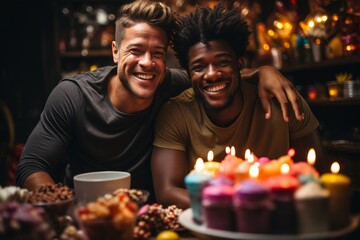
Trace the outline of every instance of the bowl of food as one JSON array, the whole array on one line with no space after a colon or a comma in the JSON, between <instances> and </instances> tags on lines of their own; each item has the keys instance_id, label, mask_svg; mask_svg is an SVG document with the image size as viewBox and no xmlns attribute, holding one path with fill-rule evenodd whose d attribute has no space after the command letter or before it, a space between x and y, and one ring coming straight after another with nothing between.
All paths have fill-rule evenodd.
<instances>
[{"instance_id":1,"label":"bowl of food","mask_svg":"<svg viewBox=\"0 0 360 240\"><path fill-rule=\"evenodd\" d=\"M115 196L122 193L127 193L131 201L135 202L138 206L139 208L146 203L148 199L150 194L149 191L140 189L135 189L119 188L113 192L114 197Z\"/></svg>"},{"instance_id":2,"label":"bowl of food","mask_svg":"<svg viewBox=\"0 0 360 240\"><path fill-rule=\"evenodd\" d=\"M119 188L130 189L131 179L130 173L126 172L116 171L101 171L99 172L92 172L80 174L74 177L74 187L77 203L86 203L94 201L99 197L110 194L114 191Z\"/></svg>"},{"instance_id":3,"label":"bowl of food","mask_svg":"<svg viewBox=\"0 0 360 240\"><path fill-rule=\"evenodd\" d=\"M79 206L75 211L75 215L84 234L85 238L95 240L101 240L105 239L109 240L116 239L133 239L133 231L135 224L137 215L136 214L138 208L136 203L130 200L129 195L123 192L116 195L108 194L103 197L99 197L96 201L90 202Z\"/></svg>"},{"instance_id":4,"label":"bowl of food","mask_svg":"<svg viewBox=\"0 0 360 240\"><path fill-rule=\"evenodd\" d=\"M30 191L23 196L23 202L30 204L34 207L38 208L42 208L45 212L47 217L58 235L60 235L65 228L71 220L69 216L71 208L74 206L75 195L73 190L67 186L60 183L55 184L49 184L43 185L38 188L34 191Z\"/></svg>"},{"instance_id":5,"label":"bowl of food","mask_svg":"<svg viewBox=\"0 0 360 240\"><path fill-rule=\"evenodd\" d=\"M0 239L6 239L10 240L21 239L33 240L44 239L55 239L55 233L52 227L48 222L46 218L46 214L44 209L34 207L28 203L23 203L12 201L8 201L4 202L0 202Z\"/></svg>"}]
</instances>

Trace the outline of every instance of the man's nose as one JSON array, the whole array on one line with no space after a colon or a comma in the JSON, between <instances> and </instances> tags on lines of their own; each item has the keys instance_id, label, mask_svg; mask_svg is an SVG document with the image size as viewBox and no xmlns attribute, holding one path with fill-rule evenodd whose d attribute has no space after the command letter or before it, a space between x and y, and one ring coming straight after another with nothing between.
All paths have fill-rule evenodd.
<instances>
[{"instance_id":1,"label":"man's nose","mask_svg":"<svg viewBox=\"0 0 360 240\"><path fill-rule=\"evenodd\" d=\"M210 64L206 69L205 76L203 77L207 80L214 80L218 77L218 73L217 68L213 65Z\"/></svg>"},{"instance_id":2,"label":"man's nose","mask_svg":"<svg viewBox=\"0 0 360 240\"><path fill-rule=\"evenodd\" d=\"M151 54L149 52L145 52L141 57L140 61L139 59L139 64L144 67L150 67L154 65L154 62L153 62Z\"/></svg>"}]
</instances>

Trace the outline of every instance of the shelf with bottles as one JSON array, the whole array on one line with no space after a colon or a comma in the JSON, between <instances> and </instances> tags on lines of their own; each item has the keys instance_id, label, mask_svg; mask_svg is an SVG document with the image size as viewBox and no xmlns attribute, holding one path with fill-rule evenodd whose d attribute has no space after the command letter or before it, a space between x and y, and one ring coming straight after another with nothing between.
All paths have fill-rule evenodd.
<instances>
[{"instance_id":1,"label":"shelf with bottles","mask_svg":"<svg viewBox=\"0 0 360 240\"><path fill-rule=\"evenodd\" d=\"M67 77L104 66L113 65L111 49L111 44L114 39L115 22L120 8L123 4L130 1L100 0L61 0L55 2L56 7L54 8L55 14L55 32L59 69L61 77Z\"/></svg>"},{"instance_id":2,"label":"shelf with bottles","mask_svg":"<svg viewBox=\"0 0 360 240\"><path fill-rule=\"evenodd\" d=\"M323 146L329 150L336 151L341 151L349 153L360 154L360 142L357 142L345 140L335 140L331 141L327 140L325 140L321 143L323 143ZM358 133L359 135L359 132Z\"/></svg>"},{"instance_id":3,"label":"shelf with bottles","mask_svg":"<svg viewBox=\"0 0 360 240\"><path fill-rule=\"evenodd\" d=\"M360 97L350 98L339 97L336 97L332 98L321 98L319 99L307 100L308 104L312 107L316 107L337 106L360 106Z\"/></svg>"},{"instance_id":4,"label":"shelf with bottles","mask_svg":"<svg viewBox=\"0 0 360 240\"><path fill-rule=\"evenodd\" d=\"M308 6L304 8L297 1L279 0L274 0L272 13L263 21L257 23L253 26L259 62L257 65L271 64L278 68L285 74L299 74L296 78L308 79L313 76L305 76L301 71L306 71L307 74L311 74L315 71L327 70L333 67L337 68L341 66L348 68L360 64L360 3L354 0L344 1L308 1ZM341 71L349 71L347 68Z\"/></svg>"},{"instance_id":5,"label":"shelf with bottles","mask_svg":"<svg viewBox=\"0 0 360 240\"><path fill-rule=\"evenodd\" d=\"M57 1L57 17L56 28L58 52L60 58L82 58L99 56L100 57L104 57L111 56L111 42L113 41L114 37L115 22L117 17L118 11L123 3L112 1Z\"/></svg>"},{"instance_id":6,"label":"shelf with bottles","mask_svg":"<svg viewBox=\"0 0 360 240\"><path fill-rule=\"evenodd\" d=\"M349 106L353 105L356 106L360 105L360 75L358 70L354 70L357 68L358 64L354 64L353 67L353 71L356 75L350 72L341 72L334 75L330 74L324 79L313 79L309 83L309 80L303 80L308 83L303 86L298 86L301 84L301 80L297 82L297 88L301 89L301 93L308 101L311 106ZM339 65L335 65L331 67L325 68L326 71L319 71L323 77L327 74L322 72L327 72L339 71L344 68L349 66L349 64L345 64L344 66ZM310 75L309 77L311 78L314 76Z\"/></svg>"},{"instance_id":7,"label":"shelf with bottles","mask_svg":"<svg viewBox=\"0 0 360 240\"><path fill-rule=\"evenodd\" d=\"M65 59L68 58L91 58L95 57L104 58L111 58L112 55L110 47L106 48L108 49L89 50L83 49L85 50L78 50L66 51L60 52L60 57Z\"/></svg>"},{"instance_id":8,"label":"shelf with bottles","mask_svg":"<svg viewBox=\"0 0 360 240\"><path fill-rule=\"evenodd\" d=\"M358 56L348 56L331 59L328 59L317 62L295 64L290 66L285 66L280 69L283 73L287 74L296 73L299 71L310 70L321 70L333 67L339 68L343 66L356 65L357 67L360 63L360 55L356 55Z\"/></svg>"}]
</instances>

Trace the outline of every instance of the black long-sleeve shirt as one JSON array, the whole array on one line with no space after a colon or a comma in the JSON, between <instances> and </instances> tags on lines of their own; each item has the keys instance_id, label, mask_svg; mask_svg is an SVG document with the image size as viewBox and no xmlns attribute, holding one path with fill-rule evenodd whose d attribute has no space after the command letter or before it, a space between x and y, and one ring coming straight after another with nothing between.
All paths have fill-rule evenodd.
<instances>
[{"instance_id":1,"label":"black long-sleeve shirt","mask_svg":"<svg viewBox=\"0 0 360 240\"><path fill-rule=\"evenodd\" d=\"M71 186L73 176L80 173L95 171L113 170L126 171L130 172L132 176L132 188L138 188L152 190L150 162L153 139L154 123L157 114L160 108L169 98L177 95L191 85L185 72L173 69L167 71L165 79L156 92L153 102L146 110L132 114L119 112L111 103L107 91L107 81L110 75L116 74L116 67L108 66L93 72L89 72L70 78L64 79L54 88L47 101L38 123L26 142L25 148L18 165L16 177L16 183L21 186L28 176L39 171L47 172L55 179L63 176L66 164L69 170L66 175L66 183Z\"/></svg>"}]
</instances>

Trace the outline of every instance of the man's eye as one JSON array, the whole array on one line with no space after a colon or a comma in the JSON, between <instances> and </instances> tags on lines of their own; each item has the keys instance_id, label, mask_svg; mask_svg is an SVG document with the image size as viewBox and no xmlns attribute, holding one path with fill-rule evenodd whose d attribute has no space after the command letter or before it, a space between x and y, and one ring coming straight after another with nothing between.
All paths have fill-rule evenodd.
<instances>
[{"instance_id":1,"label":"man's eye","mask_svg":"<svg viewBox=\"0 0 360 240\"><path fill-rule=\"evenodd\" d=\"M218 66L223 67L229 66L231 63L231 61L227 60L222 60L218 62Z\"/></svg>"},{"instance_id":2,"label":"man's eye","mask_svg":"<svg viewBox=\"0 0 360 240\"><path fill-rule=\"evenodd\" d=\"M142 53L142 51L141 50L136 48L133 48L129 50L131 54L138 55Z\"/></svg>"},{"instance_id":3,"label":"man's eye","mask_svg":"<svg viewBox=\"0 0 360 240\"><path fill-rule=\"evenodd\" d=\"M202 65L197 65L192 67L191 66L191 71L199 72L203 70L205 67Z\"/></svg>"},{"instance_id":4,"label":"man's eye","mask_svg":"<svg viewBox=\"0 0 360 240\"><path fill-rule=\"evenodd\" d=\"M157 58L161 58L166 55L165 54L165 53L161 51L157 51L153 53L153 56Z\"/></svg>"}]
</instances>

